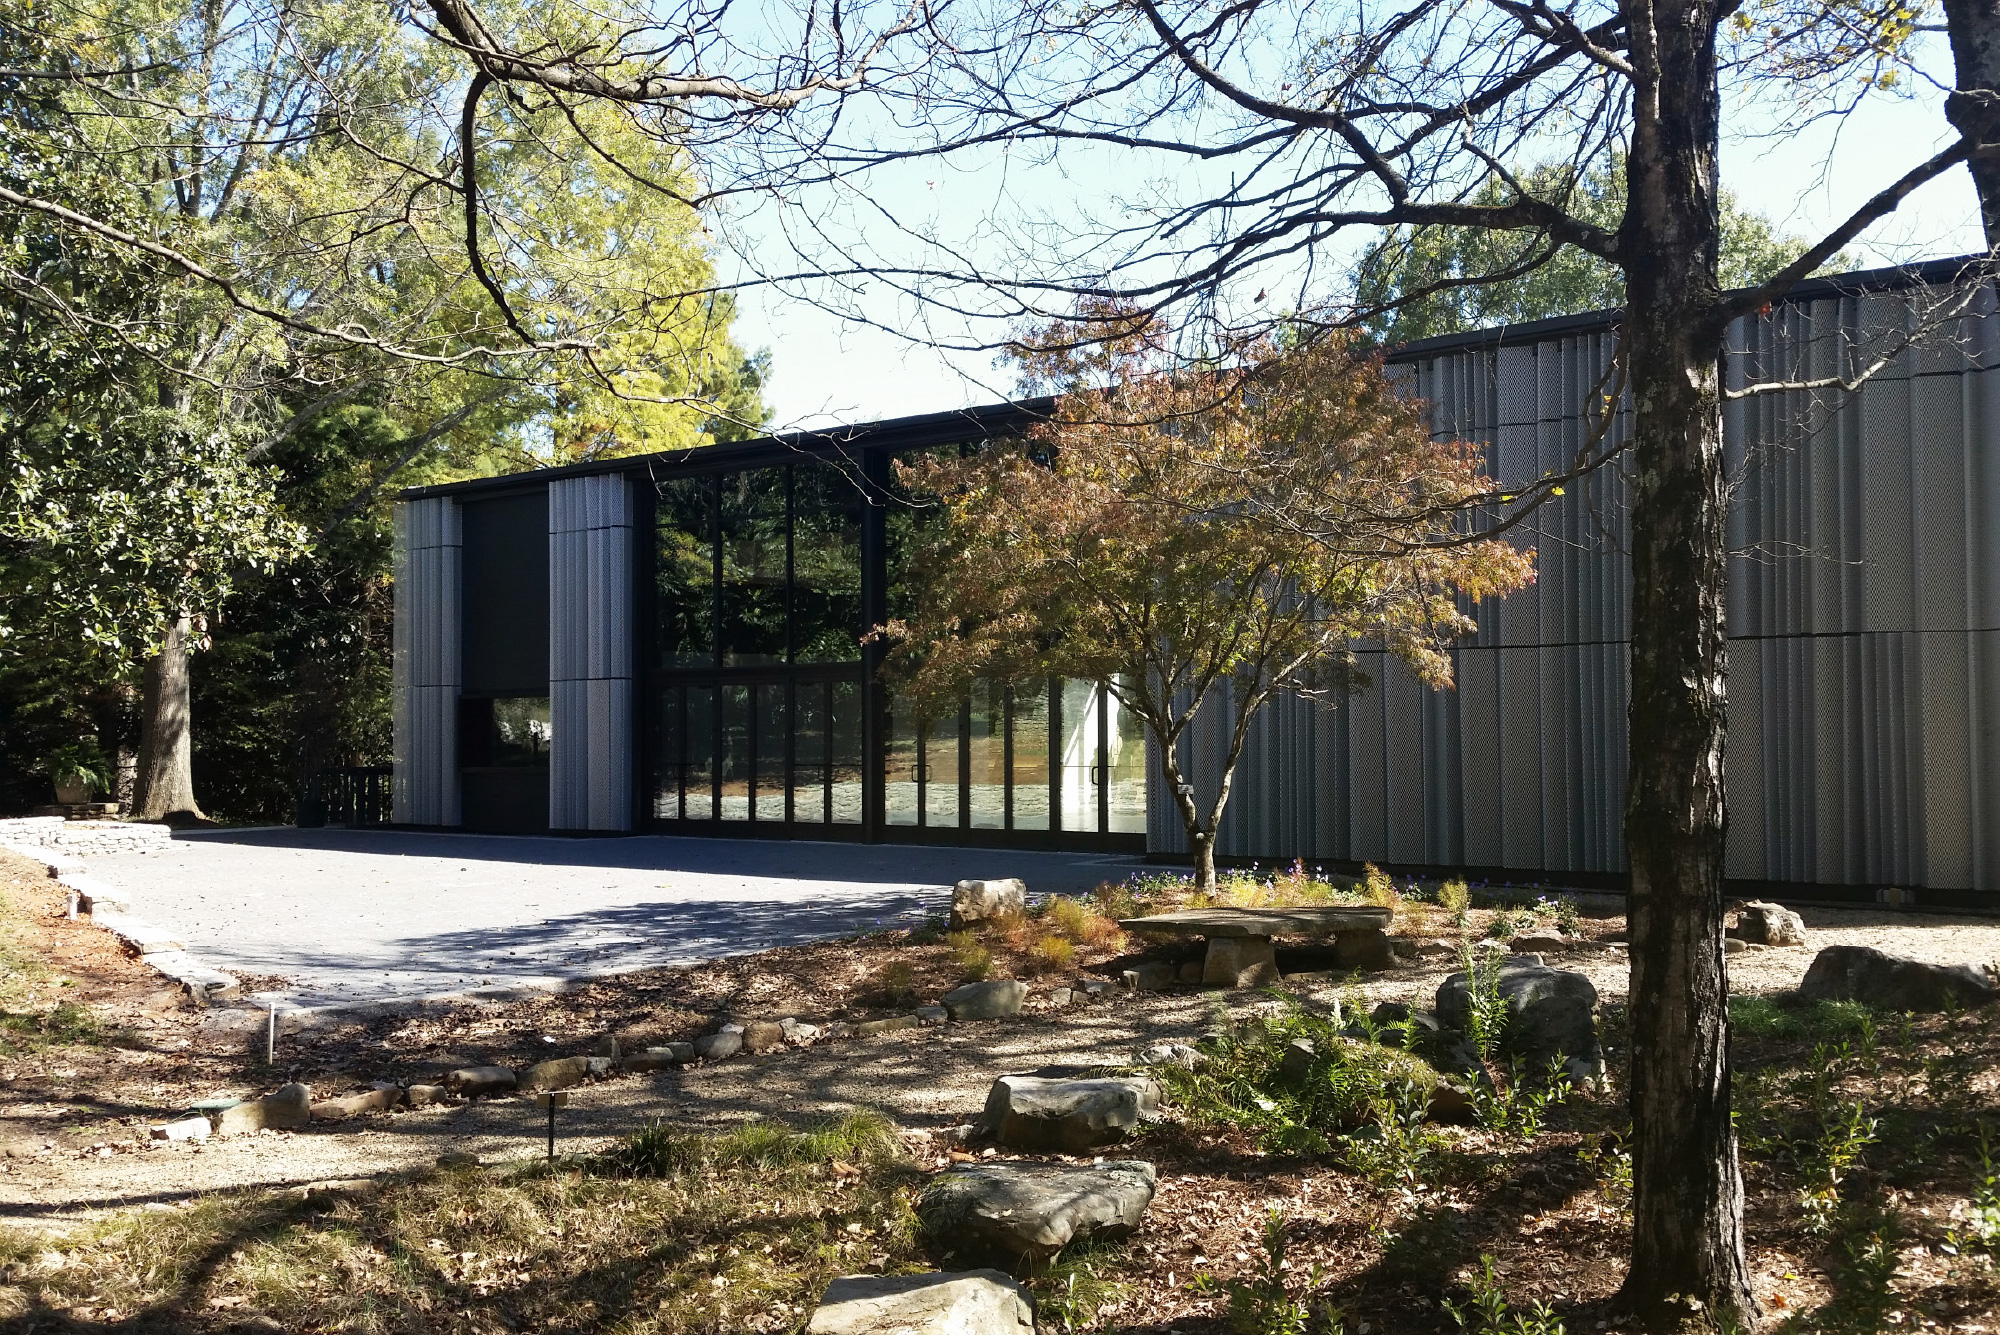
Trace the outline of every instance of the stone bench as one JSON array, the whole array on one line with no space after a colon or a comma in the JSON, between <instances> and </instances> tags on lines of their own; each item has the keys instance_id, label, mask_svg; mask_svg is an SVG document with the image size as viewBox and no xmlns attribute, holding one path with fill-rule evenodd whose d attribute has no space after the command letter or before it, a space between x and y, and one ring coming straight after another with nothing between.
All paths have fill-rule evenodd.
<instances>
[{"instance_id":1,"label":"stone bench","mask_svg":"<svg viewBox=\"0 0 2000 1335\"><path fill-rule=\"evenodd\" d=\"M1279 936L1334 940L1337 958L1342 967L1386 968L1393 959L1385 934L1393 919L1392 910L1374 905L1275 909L1212 908L1186 910L1120 921L1120 926L1130 932L1185 938L1204 938L1208 942L1202 977L1204 985L1234 987L1263 986L1279 981L1272 939Z\"/></svg>"}]
</instances>

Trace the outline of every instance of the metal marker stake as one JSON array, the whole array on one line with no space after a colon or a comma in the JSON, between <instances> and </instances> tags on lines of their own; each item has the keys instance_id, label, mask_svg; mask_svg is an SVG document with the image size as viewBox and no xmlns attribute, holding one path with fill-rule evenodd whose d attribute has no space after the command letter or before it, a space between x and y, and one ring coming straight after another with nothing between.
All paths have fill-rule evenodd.
<instances>
[{"instance_id":1,"label":"metal marker stake","mask_svg":"<svg viewBox=\"0 0 2000 1335\"><path fill-rule=\"evenodd\" d=\"M267 1015L268 1019L267 1028L267 1067L275 1065L275 1023L277 1002L273 1000L268 1005Z\"/></svg>"},{"instance_id":2,"label":"metal marker stake","mask_svg":"<svg viewBox=\"0 0 2000 1335\"><path fill-rule=\"evenodd\" d=\"M568 1100L567 1092L552 1092L539 1093L537 1101L547 1112L547 1158L553 1162L555 1145L556 1113L557 1109L566 1105Z\"/></svg>"}]
</instances>

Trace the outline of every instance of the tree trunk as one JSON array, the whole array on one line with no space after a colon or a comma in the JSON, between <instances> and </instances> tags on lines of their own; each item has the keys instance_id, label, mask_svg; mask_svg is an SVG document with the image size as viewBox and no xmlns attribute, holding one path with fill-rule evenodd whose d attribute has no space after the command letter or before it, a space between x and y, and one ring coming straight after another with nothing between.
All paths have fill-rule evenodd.
<instances>
[{"instance_id":1,"label":"tree trunk","mask_svg":"<svg viewBox=\"0 0 2000 1335\"><path fill-rule=\"evenodd\" d=\"M1624 335L1634 404L1630 733L1625 835L1630 868L1631 1070L1634 1193L1632 1255L1622 1299L1652 1330L1711 1330L1756 1319L1743 1251L1741 1180L1730 1110L1723 921L1725 671L1725 499L1718 364L1722 345L1718 276L1716 13L1709 0L1668 0L1650 7L1632 3L1635 118L1622 246L1629 289Z\"/></svg>"},{"instance_id":2,"label":"tree trunk","mask_svg":"<svg viewBox=\"0 0 2000 1335\"><path fill-rule=\"evenodd\" d=\"M1194 878L1195 888L1204 892L1213 892L1217 887L1217 880L1214 847L1214 834L1190 829L1189 836L1194 868Z\"/></svg>"},{"instance_id":3,"label":"tree trunk","mask_svg":"<svg viewBox=\"0 0 2000 1335\"><path fill-rule=\"evenodd\" d=\"M2000 0L1944 0L1944 8L1956 69L1956 89L1948 96L1945 109L1947 119L1969 143L2000 147ZM1985 239L1990 251L2000 246L2000 154L1973 157L1968 164L1979 200Z\"/></svg>"},{"instance_id":4,"label":"tree trunk","mask_svg":"<svg viewBox=\"0 0 2000 1335\"><path fill-rule=\"evenodd\" d=\"M176 815L203 818L193 793L191 766L191 729L187 639L190 629L189 617L183 615L170 624L160 652L146 662L143 675L141 738L133 802L137 818L156 821Z\"/></svg>"},{"instance_id":5,"label":"tree trunk","mask_svg":"<svg viewBox=\"0 0 2000 1335\"><path fill-rule=\"evenodd\" d=\"M1176 745L1159 722L1148 716L1147 722L1162 757L1162 766L1168 789L1172 793L1187 836L1194 869L1195 889L1212 893L1217 884L1214 854L1215 828L1219 827L1219 809L1215 825L1205 828L1195 802L1193 788L1185 780L1180 768ZM1220 798L1226 802L1228 787L1226 773Z\"/></svg>"}]
</instances>

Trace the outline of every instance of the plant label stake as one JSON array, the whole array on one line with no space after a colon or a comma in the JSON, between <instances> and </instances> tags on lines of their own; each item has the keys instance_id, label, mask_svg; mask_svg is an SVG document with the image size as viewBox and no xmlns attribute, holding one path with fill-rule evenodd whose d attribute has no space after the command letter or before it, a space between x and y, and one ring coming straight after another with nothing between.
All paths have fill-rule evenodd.
<instances>
[{"instance_id":1,"label":"plant label stake","mask_svg":"<svg viewBox=\"0 0 2000 1335\"><path fill-rule=\"evenodd\" d=\"M547 1111L547 1157L551 1162L554 1157L556 1120L556 1110L567 1105L570 1095L565 1091L541 1092L537 1097L538 1104Z\"/></svg>"},{"instance_id":2,"label":"plant label stake","mask_svg":"<svg viewBox=\"0 0 2000 1335\"><path fill-rule=\"evenodd\" d=\"M268 1004L267 1011L267 1066L275 1066L275 1044L276 1010L277 1003L275 999Z\"/></svg>"}]
</instances>

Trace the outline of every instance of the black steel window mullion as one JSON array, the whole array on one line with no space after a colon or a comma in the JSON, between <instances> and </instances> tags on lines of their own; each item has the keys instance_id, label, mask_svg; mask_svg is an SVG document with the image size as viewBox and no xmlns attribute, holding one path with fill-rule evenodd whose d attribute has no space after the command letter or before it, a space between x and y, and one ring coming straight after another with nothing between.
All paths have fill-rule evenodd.
<instances>
[{"instance_id":1,"label":"black steel window mullion","mask_svg":"<svg viewBox=\"0 0 2000 1335\"><path fill-rule=\"evenodd\" d=\"M723 563L721 540L720 506L721 474L710 478L709 509L712 549L712 582L710 595L713 627L711 661L718 675L711 689L710 725L711 729L710 772L711 800L710 817L718 826L722 823L725 717L724 688L720 675L723 639L722 581Z\"/></svg>"},{"instance_id":2,"label":"black steel window mullion","mask_svg":"<svg viewBox=\"0 0 2000 1335\"><path fill-rule=\"evenodd\" d=\"M921 716L913 713L915 748L916 802L915 811L917 828L927 827L928 752L929 726L921 720Z\"/></svg>"},{"instance_id":3,"label":"black steel window mullion","mask_svg":"<svg viewBox=\"0 0 2000 1335\"><path fill-rule=\"evenodd\" d=\"M1015 698L1013 685L1010 681L1003 686L1003 828L1011 832L1014 827L1014 767L1013 763Z\"/></svg>"},{"instance_id":4,"label":"black steel window mullion","mask_svg":"<svg viewBox=\"0 0 2000 1335\"><path fill-rule=\"evenodd\" d=\"M784 819L788 825L795 821L796 747L799 719L797 707L796 656L795 530L796 522L795 468L788 465L785 469L786 563L785 569L786 673L784 690L786 733L783 745Z\"/></svg>"},{"instance_id":5,"label":"black steel window mullion","mask_svg":"<svg viewBox=\"0 0 2000 1335\"><path fill-rule=\"evenodd\" d=\"M969 829L971 822L971 804L970 763L972 706L969 694L961 703L959 713L958 744L958 782L959 794L958 824L961 829Z\"/></svg>"},{"instance_id":6,"label":"black steel window mullion","mask_svg":"<svg viewBox=\"0 0 2000 1335\"><path fill-rule=\"evenodd\" d=\"M1048 727L1047 732L1050 833L1059 833L1063 830L1061 796L1062 768L1062 695L1060 678L1050 677L1048 681Z\"/></svg>"},{"instance_id":7,"label":"black steel window mullion","mask_svg":"<svg viewBox=\"0 0 2000 1335\"><path fill-rule=\"evenodd\" d=\"M745 757L747 805L746 819L753 824L757 821L758 771L760 730L759 725L759 707L762 702L760 684L751 680L744 684L746 711L745 719L746 735L746 750Z\"/></svg>"}]
</instances>

